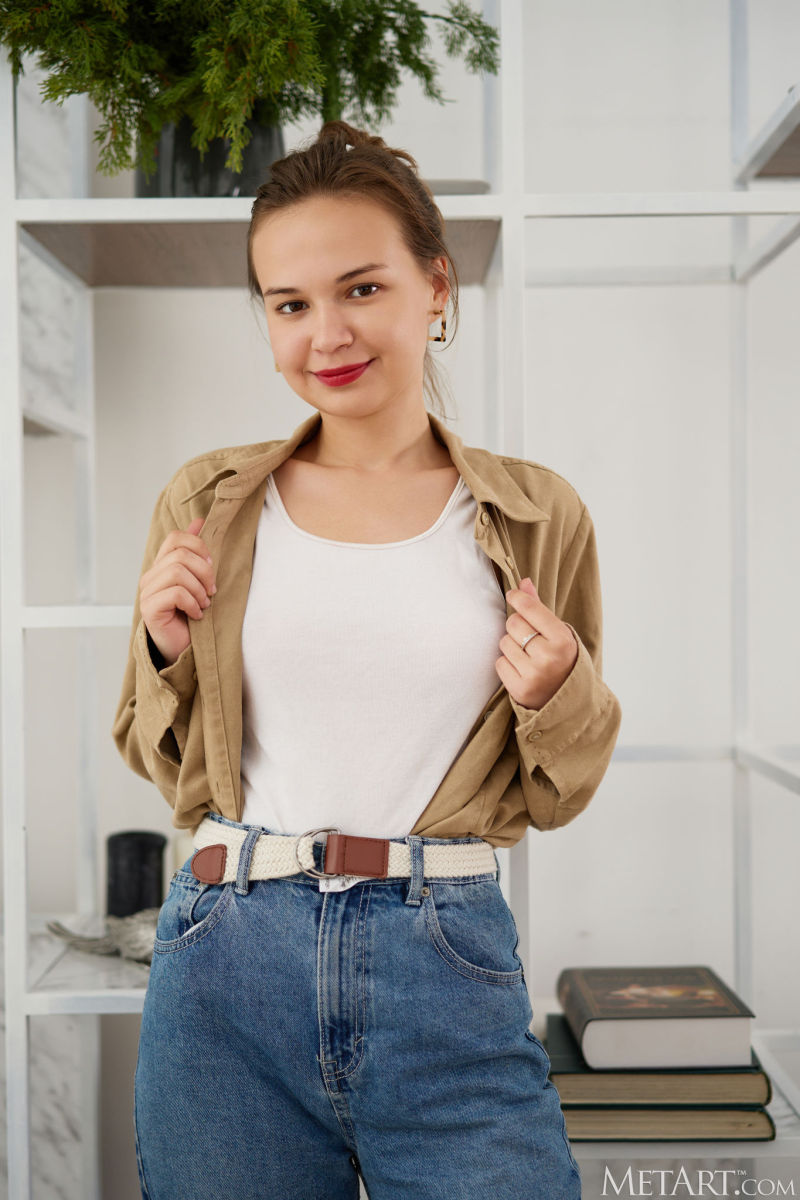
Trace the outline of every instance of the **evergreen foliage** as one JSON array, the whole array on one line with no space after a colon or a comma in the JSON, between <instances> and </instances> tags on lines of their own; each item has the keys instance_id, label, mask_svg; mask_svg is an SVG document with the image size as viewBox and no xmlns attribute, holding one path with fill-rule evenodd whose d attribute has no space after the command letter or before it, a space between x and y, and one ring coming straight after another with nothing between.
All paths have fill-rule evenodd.
<instances>
[{"instance_id":1,"label":"evergreen foliage","mask_svg":"<svg viewBox=\"0 0 800 1200\"><path fill-rule=\"evenodd\" d=\"M462 0L448 0L446 14L425 13L413 0L150 0L0 0L0 43L9 48L8 59L16 76L24 73L23 54L38 54L37 67L50 73L40 88L44 100L60 103L70 94L87 94L104 120L94 134L99 145L98 171L108 175L139 165L149 174L155 170L154 151L162 125L189 116L193 125L192 143L203 154L213 138L231 139L226 167L241 171L242 150L251 137L247 121L270 126L316 114L324 120L344 119L373 128L391 115L403 70L417 76L427 97L446 104L437 82L437 64L430 54L427 21L438 22L448 56L462 56L469 71L498 73L498 33Z\"/></svg>"}]
</instances>

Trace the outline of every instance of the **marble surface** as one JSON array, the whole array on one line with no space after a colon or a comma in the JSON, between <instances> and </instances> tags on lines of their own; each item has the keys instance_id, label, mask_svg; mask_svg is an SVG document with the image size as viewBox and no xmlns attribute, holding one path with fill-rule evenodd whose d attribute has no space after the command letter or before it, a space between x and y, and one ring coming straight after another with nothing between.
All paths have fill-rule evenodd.
<instances>
[{"instance_id":1,"label":"marble surface","mask_svg":"<svg viewBox=\"0 0 800 1200\"><path fill-rule=\"evenodd\" d=\"M71 283L31 251L21 237L19 251L20 327L22 386L25 408L32 411L62 406L74 413L81 404L76 370L77 322L76 290ZM73 163L70 109L71 97L62 106L42 100L40 88L48 73L35 67L35 56L24 56L23 63L25 72L17 82L17 194L19 198L58 198L73 195Z\"/></svg>"},{"instance_id":2,"label":"marble surface","mask_svg":"<svg viewBox=\"0 0 800 1200\"><path fill-rule=\"evenodd\" d=\"M40 993L103 991L130 991L136 989L146 989L149 976L149 965L132 961L118 955L103 955L87 952L67 946L64 941L45 930L33 928L30 935L30 948L28 985ZM75 914L57 914L56 918L70 931L88 935L103 935L105 919L101 916L81 917ZM136 1002L129 1011L141 1011L141 1003ZM37 924L44 924L45 918L40 918Z\"/></svg>"},{"instance_id":3,"label":"marble surface","mask_svg":"<svg viewBox=\"0 0 800 1200\"><path fill-rule=\"evenodd\" d=\"M81 1080L84 1061L81 1017L71 1014L30 1017L31 1176L33 1200L86 1200L82 1163L84 1126L81 1116ZM78 403L75 379L75 291L63 277L37 258L24 244L19 244L21 326L20 330L23 396L26 406L53 406L54 399L74 412ZM36 69L34 56L24 57L24 74L17 83L17 193L20 198L69 196L72 188L69 100L64 106L43 102L39 90L46 73ZM0 1014L3 1029L2 1082L0 1094L0 1196L7 1196L5 1013L5 989L3 985ZM38 974L52 950L52 938L42 935L33 939L33 975ZM4 972L4 960L0 960L0 973Z\"/></svg>"},{"instance_id":4,"label":"marble surface","mask_svg":"<svg viewBox=\"0 0 800 1200\"><path fill-rule=\"evenodd\" d=\"M87 1200L83 1184L82 1141L84 1134L81 1110L82 1039L78 1016L70 1014L30 1017L30 1058L31 1172L33 1200ZM0 1196L7 1196L7 1157L4 958L0 962L0 971L3 981L0 1015L3 1036L2 1085L0 1092ZM0 934L0 946L5 941Z\"/></svg>"}]
</instances>

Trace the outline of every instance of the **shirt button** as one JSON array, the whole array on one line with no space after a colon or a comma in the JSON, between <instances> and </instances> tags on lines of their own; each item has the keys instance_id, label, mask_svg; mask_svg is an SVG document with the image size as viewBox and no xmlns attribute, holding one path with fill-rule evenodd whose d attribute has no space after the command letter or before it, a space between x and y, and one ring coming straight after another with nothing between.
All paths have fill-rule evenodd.
<instances>
[{"instance_id":1,"label":"shirt button","mask_svg":"<svg viewBox=\"0 0 800 1200\"><path fill-rule=\"evenodd\" d=\"M490 524L490 518L488 513L485 510L481 512L481 518L480 516L481 523L485 526Z\"/></svg>"},{"instance_id":2,"label":"shirt button","mask_svg":"<svg viewBox=\"0 0 800 1200\"><path fill-rule=\"evenodd\" d=\"M526 736L526 740L530 742L537 738L541 737L543 731L539 730L529 732Z\"/></svg>"}]
</instances>

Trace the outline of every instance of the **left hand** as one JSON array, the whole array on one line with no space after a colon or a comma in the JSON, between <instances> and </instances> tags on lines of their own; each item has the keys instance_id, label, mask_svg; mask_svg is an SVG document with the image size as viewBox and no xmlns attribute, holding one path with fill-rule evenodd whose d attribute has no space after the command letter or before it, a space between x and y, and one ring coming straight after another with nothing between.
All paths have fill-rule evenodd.
<instances>
[{"instance_id":1,"label":"left hand","mask_svg":"<svg viewBox=\"0 0 800 1200\"><path fill-rule=\"evenodd\" d=\"M525 577L518 588L506 592L506 597L515 610L506 621L507 632L500 640L501 657L494 662L497 674L511 696L523 706L538 710L548 702L568 677L578 657L578 643L570 628L539 600L538 592L529 577ZM527 641L523 650L521 641L534 632L539 635Z\"/></svg>"}]
</instances>

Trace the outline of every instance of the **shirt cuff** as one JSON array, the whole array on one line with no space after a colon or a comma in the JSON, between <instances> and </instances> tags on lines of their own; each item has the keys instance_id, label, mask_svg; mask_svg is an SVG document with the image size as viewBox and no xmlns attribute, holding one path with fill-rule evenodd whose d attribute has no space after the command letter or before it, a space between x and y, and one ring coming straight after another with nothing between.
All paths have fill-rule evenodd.
<instances>
[{"instance_id":1,"label":"shirt cuff","mask_svg":"<svg viewBox=\"0 0 800 1200\"><path fill-rule=\"evenodd\" d=\"M133 652L136 663L136 704L137 722L148 743L163 752L162 743L165 735L175 722L179 710L193 694L196 687L196 674L193 651L191 642L173 663L157 669L150 650L157 654L157 649L151 640L143 618L141 618L133 641Z\"/></svg>"},{"instance_id":2,"label":"shirt cuff","mask_svg":"<svg viewBox=\"0 0 800 1200\"><path fill-rule=\"evenodd\" d=\"M571 792L567 751L591 723L605 711L613 697L607 686L598 675L591 656L573 626L567 623L578 643L578 655L571 671L560 687L541 709L527 708L509 696L516 719L515 730L523 767L531 777L537 765L547 774L563 799Z\"/></svg>"}]
</instances>

